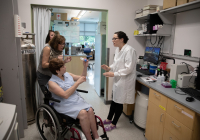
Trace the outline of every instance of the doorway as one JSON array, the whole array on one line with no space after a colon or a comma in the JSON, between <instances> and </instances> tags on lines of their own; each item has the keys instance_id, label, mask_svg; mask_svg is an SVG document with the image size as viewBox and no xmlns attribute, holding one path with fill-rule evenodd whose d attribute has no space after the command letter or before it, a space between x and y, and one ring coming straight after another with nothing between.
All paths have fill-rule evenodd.
<instances>
[{"instance_id":1,"label":"doorway","mask_svg":"<svg viewBox=\"0 0 200 140\"><path fill-rule=\"evenodd\" d=\"M104 88L105 82L105 78L102 74L101 67L102 64L106 63L102 60L105 60L106 56L106 30L107 15L107 11L103 10L88 9L76 8L52 6L45 7L51 9L52 13L51 14L51 19L50 30L57 31L66 38L66 44L64 52L63 50L63 55L66 56L75 56L81 54L82 47L83 48L90 48L92 53L88 54L92 56L90 62L89 60L88 75L88 80L89 84L93 85L93 87L99 96L103 96L102 91L104 91L105 87ZM73 26L76 31L72 36L73 40L69 40L68 37L68 33L70 32L65 32L59 29L60 25L67 26L65 27ZM98 39L99 40L100 38L100 43L96 43ZM80 29L78 31L76 27L76 26ZM76 25L71 25L71 23L76 24ZM102 29L105 29L105 31L102 31ZM102 55L103 57L105 59L102 59ZM95 47L98 46L98 48Z\"/></svg>"}]
</instances>

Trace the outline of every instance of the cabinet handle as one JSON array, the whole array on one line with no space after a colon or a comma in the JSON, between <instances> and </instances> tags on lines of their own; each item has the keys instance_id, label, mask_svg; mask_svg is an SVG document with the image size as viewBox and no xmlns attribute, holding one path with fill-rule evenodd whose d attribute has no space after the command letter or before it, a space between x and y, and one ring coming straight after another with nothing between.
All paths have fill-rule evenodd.
<instances>
[{"instance_id":1,"label":"cabinet handle","mask_svg":"<svg viewBox=\"0 0 200 140\"><path fill-rule=\"evenodd\" d=\"M178 125L173 122L175 121L172 121L172 124L176 126L178 128L182 127L180 126L178 126Z\"/></svg>"},{"instance_id":2,"label":"cabinet handle","mask_svg":"<svg viewBox=\"0 0 200 140\"><path fill-rule=\"evenodd\" d=\"M160 95L158 95L155 93L153 94L157 97L160 97Z\"/></svg>"},{"instance_id":3,"label":"cabinet handle","mask_svg":"<svg viewBox=\"0 0 200 140\"><path fill-rule=\"evenodd\" d=\"M171 136L169 139L172 140L173 140Z\"/></svg>"},{"instance_id":4,"label":"cabinet handle","mask_svg":"<svg viewBox=\"0 0 200 140\"><path fill-rule=\"evenodd\" d=\"M184 109L181 108L176 105L174 105L175 107L176 108L183 111Z\"/></svg>"},{"instance_id":5,"label":"cabinet handle","mask_svg":"<svg viewBox=\"0 0 200 140\"><path fill-rule=\"evenodd\" d=\"M160 122L162 122L162 115L165 115L162 113L160 117Z\"/></svg>"}]
</instances>

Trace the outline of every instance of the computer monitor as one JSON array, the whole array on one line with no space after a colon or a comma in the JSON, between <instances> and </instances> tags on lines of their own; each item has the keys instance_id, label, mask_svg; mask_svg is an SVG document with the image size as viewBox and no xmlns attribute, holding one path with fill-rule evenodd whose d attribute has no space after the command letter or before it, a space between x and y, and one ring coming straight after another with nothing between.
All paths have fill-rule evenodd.
<instances>
[{"instance_id":1,"label":"computer monitor","mask_svg":"<svg viewBox=\"0 0 200 140\"><path fill-rule=\"evenodd\" d=\"M144 56L143 60L144 58L144 61L147 61L153 63L157 65L158 64L160 52L161 48L157 47L146 47Z\"/></svg>"}]
</instances>

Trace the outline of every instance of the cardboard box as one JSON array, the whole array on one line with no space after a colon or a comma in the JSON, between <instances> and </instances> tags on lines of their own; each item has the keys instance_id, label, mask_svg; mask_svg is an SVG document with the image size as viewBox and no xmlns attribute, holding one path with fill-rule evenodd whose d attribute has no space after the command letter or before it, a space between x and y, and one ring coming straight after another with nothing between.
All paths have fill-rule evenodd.
<instances>
[{"instance_id":1,"label":"cardboard box","mask_svg":"<svg viewBox=\"0 0 200 140\"><path fill-rule=\"evenodd\" d=\"M180 5L184 4L188 2L188 0L177 0L177 6Z\"/></svg>"},{"instance_id":2,"label":"cardboard box","mask_svg":"<svg viewBox=\"0 0 200 140\"><path fill-rule=\"evenodd\" d=\"M51 20L58 20L67 21L67 13L52 13L51 18Z\"/></svg>"},{"instance_id":3,"label":"cardboard box","mask_svg":"<svg viewBox=\"0 0 200 140\"><path fill-rule=\"evenodd\" d=\"M177 0L163 0L163 9L172 8L170 7L175 7L177 2Z\"/></svg>"},{"instance_id":4,"label":"cardboard box","mask_svg":"<svg viewBox=\"0 0 200 140\"><path fill-rule=\"evenodd\" d=\"M80 19L76 17L72 17L71 20L72 21L78 21Z\"/></svg>"}]
</instances>

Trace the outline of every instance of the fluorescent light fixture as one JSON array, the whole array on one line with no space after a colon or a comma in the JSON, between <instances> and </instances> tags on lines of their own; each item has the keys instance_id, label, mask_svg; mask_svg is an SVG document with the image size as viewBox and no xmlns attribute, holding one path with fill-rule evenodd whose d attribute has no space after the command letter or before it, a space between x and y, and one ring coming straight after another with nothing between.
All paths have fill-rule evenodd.
<instances>
[{"instance_id":1,"label":"fluorescent light fixture","mask_svg":"<svg viewBox=\"0 0 200 140\"><path fill-rule=\"evenodd\" d=\"M88 11L84 10L81 10L77 16L78 19L79 17L79 19Z\"/></svg>"}]
</instances>

